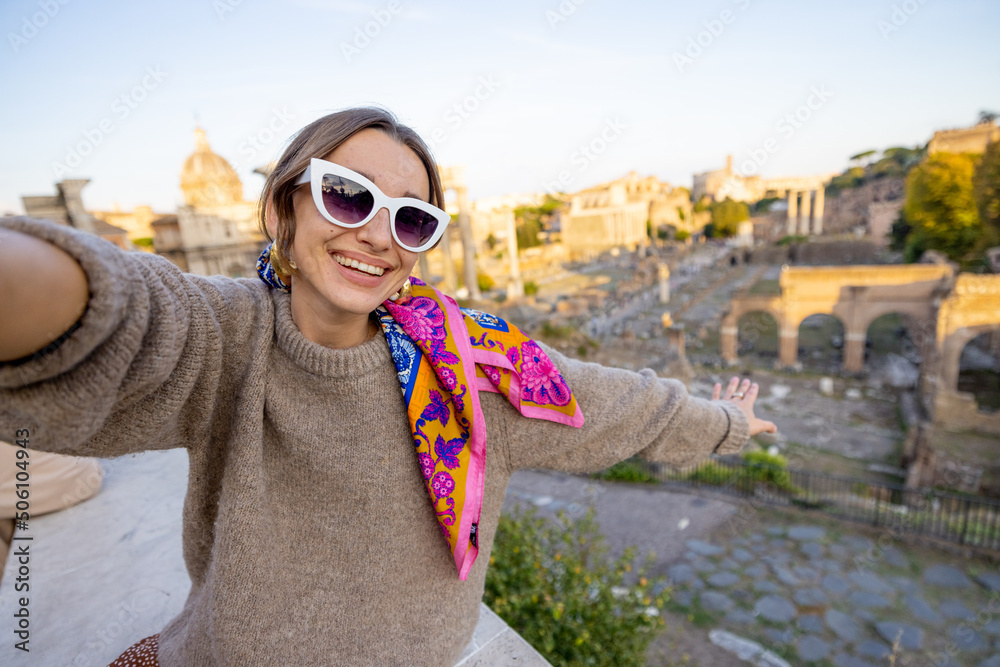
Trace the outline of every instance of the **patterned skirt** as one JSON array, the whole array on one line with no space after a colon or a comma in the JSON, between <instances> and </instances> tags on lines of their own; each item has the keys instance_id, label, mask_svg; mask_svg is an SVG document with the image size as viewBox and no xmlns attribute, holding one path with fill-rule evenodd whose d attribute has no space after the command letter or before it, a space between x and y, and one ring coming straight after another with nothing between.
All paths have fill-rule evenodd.
<instances>
[{"instance_id":1,"label":"patterned skirt","mask_svg":"<svg viewBox=\"0 0 1000 667\"><path fill-rule=\"evenodd\" d=\"M158 651L158 634L146 638L133 645L118 657L109 667L159 667L158 659L157 655Z\"/></svg>"}]
</instances>

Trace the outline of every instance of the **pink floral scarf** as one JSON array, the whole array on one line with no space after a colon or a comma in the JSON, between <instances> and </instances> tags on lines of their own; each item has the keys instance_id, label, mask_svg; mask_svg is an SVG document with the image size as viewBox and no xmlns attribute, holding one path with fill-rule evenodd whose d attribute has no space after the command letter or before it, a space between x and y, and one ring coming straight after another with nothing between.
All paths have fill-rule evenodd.
<instances>
[{"instance_id":1,"label":"pink floral scarf","mask_svg":"<svg viewBox=\"0 0 1000 667\"><path fill-rule=\"evenodd\" d=\"M579 428L585 423L581 410L557 368L537 344L512 325L495 316L460 307L452 298L414 279L411 295L405 302L386 301L377 311L396 366L412 430L418 461L441 529L453 555L460 579L465 580L478 554L478 534L485 480L486 433L478 393L482 391L502 393L525 417L543 419Z\"/></svg>"}]
</instances>

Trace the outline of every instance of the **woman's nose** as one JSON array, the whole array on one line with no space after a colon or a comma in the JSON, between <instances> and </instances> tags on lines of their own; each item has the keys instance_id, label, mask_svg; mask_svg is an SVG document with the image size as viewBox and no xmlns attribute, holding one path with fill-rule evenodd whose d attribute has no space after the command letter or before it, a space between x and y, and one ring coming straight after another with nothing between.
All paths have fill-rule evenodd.
<instances>
[{"instance_id":1,"label":"woman's nose","mask_svg":"<svg viewBox=\"0 0 1000 667\"><path fill-rule=\"evenodd\" d=\"M392 245L392 237L390 227L390 218L388 209L383 207L375 215L370 221L358 229L357 233L357 237L359 241L368 245L374 250L381 251L387 250Z\"/></svg>"}]
</instances>

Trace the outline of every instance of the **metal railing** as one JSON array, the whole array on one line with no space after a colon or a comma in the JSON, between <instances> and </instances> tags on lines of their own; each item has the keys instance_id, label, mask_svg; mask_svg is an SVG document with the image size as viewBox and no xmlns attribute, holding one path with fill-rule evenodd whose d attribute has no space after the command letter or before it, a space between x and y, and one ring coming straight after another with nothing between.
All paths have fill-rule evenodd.
<instances>
[{"instance_id":1,"label":"metal railing","mask_svg":"<svg viewBox=\"0 0 1000 667\"><path fill-rule=\"evenodd\" d=\"M895 534L919 535L983 549L1000 551L1000 501L988 498L957 494L931 489L908 489L901 485L864 480L746 461L737 457L714 458L698 466L676 469L635 459L657 480L674 485L704 487L767 504L816 510L828 515L884 528Z\"/></svg>"}]
</instances>

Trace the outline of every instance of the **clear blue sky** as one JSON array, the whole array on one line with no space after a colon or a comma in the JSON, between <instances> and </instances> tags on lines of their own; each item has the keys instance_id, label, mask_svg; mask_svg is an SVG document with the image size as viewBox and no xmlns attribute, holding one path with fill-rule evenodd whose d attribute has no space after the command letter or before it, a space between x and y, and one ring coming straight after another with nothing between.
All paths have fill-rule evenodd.
<instances>
[{"instance_id":1,"label":"clear blue sky","mask_svg":"<svg viewBox=\"0 0 1000 667\"><path fill-rule=\"evenodd\" d=\"M250 170L274 158L295 129L331 110L364 103L385 104L431 141L442 164L464 164L472 197L541 190L566 171L570 191L634 171L690 186L692 173L721 166L730 152L738 166L773 137L759 173L769 177L843 170L849 155L871 148L924 144L934 130L971 124L981 109L1000 110L1000 4L993 0L851 0L823 3L782 0L717 0L705 3L586 0L475 3L366 0L182 0L156 3L91 0L5 0L0 6L0 77L4 91L0 127L0 211L21 212L20 196L53 192L57 167L80 142L97 144L65 177L92 178L84 194L88 208L148 204L169 213L182 201L178 173L194 146L195 113L215 150L236 165L248 197L258 193L262 179ZM385 26L370 25L370 43L346 55L344 51L380 10ZM599 149L602 130L609 141L590 159L576 152L591 141ZM689 63L677 60L699 36L704 47ZM796 126L779 122L809 102ZM461 117L453 106L477 107Z\"/></svg>"}]
</instances>

